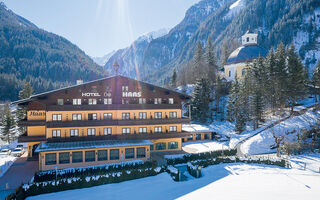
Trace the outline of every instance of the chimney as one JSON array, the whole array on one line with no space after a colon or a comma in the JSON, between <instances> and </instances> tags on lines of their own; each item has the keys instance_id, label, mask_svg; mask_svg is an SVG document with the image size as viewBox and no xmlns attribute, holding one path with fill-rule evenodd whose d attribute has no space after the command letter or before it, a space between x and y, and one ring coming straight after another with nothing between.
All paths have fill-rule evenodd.
<instances>
[{"instance_id":1,"label":"chimney","mask_svg":"<svg viewBox=\"0 0 320 200\"><path fill-rule=\"evenodd\" d=\"M76 86L77 85L83 84L83 80L77 80L76 82Z\"/></svg>"}]
</instances>

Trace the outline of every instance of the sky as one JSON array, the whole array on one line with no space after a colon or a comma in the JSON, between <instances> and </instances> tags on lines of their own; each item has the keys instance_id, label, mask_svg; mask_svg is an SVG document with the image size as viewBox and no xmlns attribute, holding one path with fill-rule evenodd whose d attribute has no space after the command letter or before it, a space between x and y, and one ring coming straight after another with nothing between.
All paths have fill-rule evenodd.
<instances>
[{"instance_id":1,"label":"sky","mask_svg":"<svg viewBox=\"0 0 320 200\"><path fill-rule=\"evenodd\" d=\"M38 27L62 36L78 46L89 55L96 57L102 56L114 50L127 47L136 39L140 36L149 32L158 30L162 28L171 28L178 24L183 18L187 9L200 0L0 0L4 2L8 8L37 25Z\"/></svg>"}]
</instances>

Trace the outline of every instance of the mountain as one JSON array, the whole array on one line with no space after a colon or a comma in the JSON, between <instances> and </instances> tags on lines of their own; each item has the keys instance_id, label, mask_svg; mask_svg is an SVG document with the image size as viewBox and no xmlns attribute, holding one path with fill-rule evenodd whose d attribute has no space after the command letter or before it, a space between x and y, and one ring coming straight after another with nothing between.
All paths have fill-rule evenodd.
<instances>
[{"instance_id":1,"label":"mountain","mask_svg":"<svg viewBox=\"0 0 320 200\"><path fill-rule=\"evenodd\" d=\"M17 15L6 7L4 3L0 3L0 100L16 100L18 97L18 91L23 87L24 81L29 81L33 87L35 93L46 91L75 83L79 79L86 81L93 80L105 76L106 72L102 67L94 63L93 60L75 45L62 37L38 28L35 24L22 17Z\"/></svg>"},{"instance_id":2,"label":"mountain","mask_svg":"<svg viewBox=\"0 0 320 200\"><path fill-rule=\"evenodd\" d=\"M150 43L151 42L156 39L168 33L168 29L159 29L161 30L151 32L141 36L130 45L129 47L116 51L108 60L105 65L105 69L109 71L109 72L113 72L113 68L112 67L116 60L117 61L121 67L118 72L123 75L129 76L133 78L135 78L139 75L141 64L144 58L144 52Z\"/></svg>"},{"instance_id":3,"label":"mountain","mask_svg":"<svg viewBox=\"0 0 320 200\"><path fill-rule=\"evenodd\" d=\"M97 64L101 66L104 66L107 62L116 52L114 49L113 51L112 51L109 53L101 57L92 57L93 61Z\"/></svg>"},{"instance_id":4,"label":"mountain","mask_svg":"<svg viewBox=\"0 0 320 200\"><path fill-rule=\"evenodd\" d=\"M167 34L152 41L141 48L138 45L131 53L118 54L118 59L134 60L135 52L139 52L139 58L135 59L135 63L120 63L120 66L126 69L120 73L134 77L135 73L131 74L135 67L139 72L142 80L155 83L162 85L170 78L173 68L179 69L192 58L194 49L199 40L204 46L209 36L213 39L216 57L218 64L222 63L224 58L240 45L240 37L249 29L259 33L259 45L267 49L274 47L282 41L286 46L293 42L301 58L312 73L314 65L319 61L320 55L320 21L320 0L213 0L203 0L188 9L184 19ZM108 70L110 66L105 65Z\"/></svg>"}]
</instances>

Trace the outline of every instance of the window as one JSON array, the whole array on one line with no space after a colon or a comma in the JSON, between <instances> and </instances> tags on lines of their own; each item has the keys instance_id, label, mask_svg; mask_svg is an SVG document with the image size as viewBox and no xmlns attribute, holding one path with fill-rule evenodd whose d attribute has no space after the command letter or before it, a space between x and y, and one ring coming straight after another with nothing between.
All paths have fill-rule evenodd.
<instances>
[{"instance_id":1,"label":"window","mask_svg":"<svg viewBox=\"0 0 320 200\"><path fill-rule=\"evenodd\" d=\"M65 164L70 163L70 153L69 152L65 152L63 153L59 153L59 164Z\"/></svg>"},{"instance_id":2,"label":"window","mask_svg":"<svg viewBox=\"0 0 320 200\"><path fill-rule=\"evenodd\" d=\"M196 140L201 140L201 134L196 134Z\"/></svg>"},{"instance_id":3,"label":"window","mask_svg":"<svg viewBox=\"0 0 320 200\"><path fill-rule=\"evenodd\" d=\"M125 159L130 159L134 158L134 148L126 148L125 151Z\"/></svg>"},{"instance_id":4,"label":"window","mask_svg":"<svg viewBox=\"0 0 320 200\"><path fill-rule=\"evenodd\" d=\"M105 98L104 100L104 104L112 104L112 98Z\"/></svg>"},{"instance_id":5,"label":"window","mask_svg":"<svg viewBox=\"0 0 320 200\"><path fill-rule=\"evenodd\" d=\"M87 131L87 135L90 136L94 136L95 134L95 128L88 128Z\"/></svg>"},{"instance_id":6,"label":"window","mask_svg":"<svg viewBox=\"0 0 320 200\"><path fill-rule=\"evenodd\" d=\"M62 115L60 114L53 114L52 117L52 121L61 121L62 119Z\"/></svg>"},{"instance_id":7,"label":"window","mask_svg":"<svg viewBox=\"0 0 320 200\"><path fill-rule=\"evenodd\" d=\"M122 91L128 91L128 86L122 86Z\"/></svg>"},{"instance_id":8,"label":"window","mask_svg":"<svg viewBox=\"0 0 320 200\"><path fill-rule=\"evenodd\" d=\"M154 128L155 132L156 133L161 133L162 131L162 127L156 127Z\"/></svg>"},{"instance_id":9,"label":"window","mask_svg":"<svg viewBox=\"0 0 320 200\"><path fill-rule=\"evenodd\" d=\"M193 139L193 135L189 135L187 139L188 141L192 141Z\"/></svg>"},{"instance_id":10,"label":"window","mask_svg":"<svg viewBox=\"0 0 320 200\"><path fill-rule=\"evenodd\" d=\"M154 149L154 145L150 145L150 151L153 151Z\"/></svg>"},{"instance_id":11,"label":"window","mask_svg":"<svg viewBox=\"0 0 320 200\"><path fill-rule=\"evenodd\" d=\"M177 112L170 112L169 114L169 118L177 118Z\"/></svg>"},{"instance_id":12,"label":"window","mask_svg":"<svg viewBox=\"0 0 320 200\"><path fill-rule=\"evenodd\" d=\"M91 105L96 105L97 103L97 99L88 99L88 104Z\"/></svg>"},{"instance_id":13,"label":"window","mask_svg":"<svg viewBox=\"0 0 320 200\"><path fill-rule=\"evenodd\" d=\"M162 113L160 112L155 112L154 115L155 119L161 119L162 117Z\"/></svg>"},{"instance_id":14,"label":"window","mask_svg":"<svg viewBox=\"0 0 320 200\"><path fill-rule=\"evenodd\" d=\"M162 102L161 103L161 98L155 98L154 100L154 104L161 104Z\"/></svg>"},{"instance_id":15,"label":"window","mask_svg":"<svg viewBox=\"0 0 320 200\"><path fill-rule=\"evenodd\" d=\"M170 126L169 129L170 132L177 132L177 126Z\"/></svg>"},{"instance_id":16,"label":"window","mask_svg":"<svg viewBox=\"0 0 320 200\"><path fill-rule=\"evenodd\" d=\"M104 135L111 135L112 133L112 128L104 128Z\"/></svg>"},{"instance_id":17,"label":"window","mask_svg":"<svg viewBox=\"0 0 320 200\"><path fill-rule=\"evenodd\" d=\"M178 142L168 142L168 149L178 149Z\"/></svg>"},{"instance_id":18,"label":"window","mask_svg":"<svg viewBox=\"0 0 320 200\"><path fill-rule=\"evenodd\" d=\"M81 99L73 99L73 105L81 105Z\"/></svg>"},{"instance_id":19,"label":"window","mask_svg":"<svg viewBox=\"0 0 320 200\"><path fill-rule=\"evenodd\" d=\"M111 149L110 152L110 157L109 155L110 159L111 160L119 160L119 149Z\"/></svg>"},{"instance_id":20,"label":"window","mask_svg":"<svg viewBox=\"0 0 320 200\"><path fill-rule=\"evenodd\" d=\"M52 130L52 137L61 137L61 130Z\"/></svg>"},{"instance_id":21,"label":"window","mask_svg":"<svg viewBox=\"0 0 320 200\"><path fill-rule=\"evenodd\" d=\"M48 165L52 165L56 164L56 153L47 153L49 154L45 154L45 164Z\"/></svg>"},{"instance_id":22,"label":"window","mask_svg":"<svg viewBox=\"0 0 320 200\"><path fill-rule=\"evenodd\" d=\"M204 139L208 140L209 138L209 134L204 134Z\"/></svg>"},{"instance_id":23,"label":"window","mask_svg":"<svg viewBox=\"0 0 320 200\"><path fill-rule=\"evenodd\" d=\"M57 104L60 105L64 105L64 100L62 99L57 99Z\"/></svg>"},{"instance_id":24,"label":"window","mask_svg":"<svg viewBox=\"0 0 320 200\"><path fill-rule=\"evenodd\" d=\"M156 150L162 150L166 149L166 143L156 143Z\"/></svg>"},{"instance_id":25,"label":"window","mask_svg":"<svg viewBox=\"0 0 320 200\"><path fill-rule=\"evenodd\" d=\"M94 162L95 160L95 151L85 151L85 162Z\"/></svg>"},{"instance_id":26,"label":"window","mask_svg":"<svg viewBox=\"0 0 320 200\"><path fill-rule=\"evenodd\" d=\"M147 128L145 127L139 127L139 133L147 133Z\"/></svg>"},{"instance_id":27,"label":"window","mask_svg":"<svg viewBox=\"0 0 320 200\"><path fill-rule=\"evenodd\" d=\"M139 112L139 119L146 119L147 117L147 113L145 112Z\"/></svg>"},{"instance_id":28,"label":"window","mask_svg":"<svg viewBox=\"0 0 320 200\"><path fill-rule=\"evenodd\" d=\"M122 113L122 119L125 120L129 120L130 118L130 113Z\"/></svg>"},{"instance_id":29,"label":"window","mask_svg":"<svg viewBox=\"0 0 320 200\"><path fill-rule=\"evenodd\" d=\"M169 98L168 100L169 104L174 104L174 99L173 98Z\"/></svg>"},{"instance_id":30,"label":"window","mask_svg":"<svg viewBox=\"0 0 320 200\"><path fill-rule=\"evenodd\" d=\"M249 37L247 37L247 42L249 42Z\"/></svg>"},{"instance_id":31,"label":"window","mask_svg":"<svg viewBox=\"0 0 320 200\"><path fill-rule=\"evenodd\" d=\"M97 114L95 113L92 113L88 114L88 120L97 120Z\"/></svg>"},{"instance_id":32,"label":"window","mask_svg":"<svg viewBox=\"0 0 320 200\"><path fill-rule=\"evenodd\" d=\"M108 151L106 150L98 150L98 161L101 161L108 160Z\"/></svg>"},{"instance_id":33,"label":"window","mask_svg":"<svg viewBox=\"0 0 320 200\"><path fill-rule=\"evenodd\" d=\"M130 128L122 128L122 134L130 134Z\"/></svg>"},{"instance_id":34,"label":"window","mask_svg":"<svg viewBox=\"0 0 320 200\"><path fill-rule=\"evenodd\" d=\"M104 113L104 120L111 119L112 119L112 113Z\"/></svg>"},{"instance_id":35,"label":"window","mask_svg":"<svg viewBox=\"0 0 320 200\"><path fill-rule=\"evenodd\" d=\"M228 71L229 75L228 73L228 76L231 77L231 71Z\"/></svg>"},{"instance_id":36,"label":"window","mask_svg":"<svg viewBox=\"0 0 320 200\"><path fill-rule=\"evenodd\" d=\"M72 120L82 120L82 114L72 114Z\"/></svg>"},{"instance_id":37,"label":"window","mask_svg":"<svg viewBox=\"0 0 320 200\"><path fill-rule=\"evenodd\" d=\"M146 148L144 147L140 147L136 149L137 151L137 156L135 157L140 158L145 158L146 156Z\"/></svg>"},{"instance_id":38,"label":"window","mask_svg":"<svg viewBox=\"0 0 320 200\"><path fill-rule=\"evenodd\" d=\"M70 136L72 137L80 135L79 134L79 130L77 129L71 129L70 132Z\"/></svg>"},{"instance_id":39,"label":"window","mask_svg":"<svg viewBox=\"0 0 320 200\"><path fill-rule=\"evenodd\" d=\"M146 98L139 98L139 104L146 104Z\"/></svg>"},{"instance_id":40,"label":"window","mask_svg":"<svg viewBox=\"0 0 320 200\"><path fill-rule=\"evenodd\" d=\"M83 162L83 152L81 151L79 152L72 152L72 162L74 163L78 163Z\"/></svg>"}]
</instances>

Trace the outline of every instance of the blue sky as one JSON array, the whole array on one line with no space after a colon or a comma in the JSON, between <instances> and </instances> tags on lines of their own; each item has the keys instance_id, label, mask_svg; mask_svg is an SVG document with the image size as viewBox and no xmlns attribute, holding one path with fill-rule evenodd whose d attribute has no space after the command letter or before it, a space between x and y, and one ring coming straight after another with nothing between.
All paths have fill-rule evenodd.
<instances>
[{"instance_id":1,"label":"blue sky","mask_svg":"<svg viewBox=\"0 0 320 200\"><path fill-rule=\"evenodd\" d=\"M128 46L131 42L142 34L163 28L172 28L182 20L188 8L200 0L2 0L6 5L10 9L34 23L39 27L65 37L69 40L74 43L91 56L101 56L111 51Z\"/></svg>"}]
</instances>

